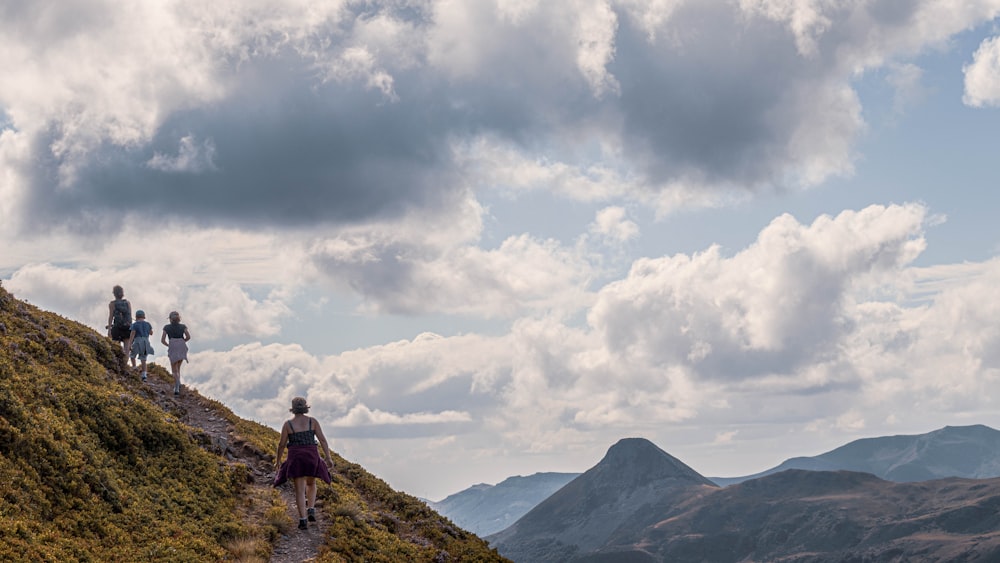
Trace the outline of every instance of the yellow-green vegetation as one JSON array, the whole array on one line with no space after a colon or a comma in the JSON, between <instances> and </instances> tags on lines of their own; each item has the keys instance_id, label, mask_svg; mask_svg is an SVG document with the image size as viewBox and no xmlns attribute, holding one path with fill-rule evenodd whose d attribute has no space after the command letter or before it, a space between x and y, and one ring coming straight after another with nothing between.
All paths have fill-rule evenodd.
<instances>
[{"instance_id":1,"label":"yellow-green vegetation","mask_svg":"<svg viewBox=\"0 0 1000 563\"><path fill-rule=\"evenodd\" d=\"M198 404L233 425L222 449L205 432L182 424L183 409L159 397L123 367L120 345L84 326L16 299L0 286L0 561L267 561L280 535L295 533L287 508L277 491L267 486L250 465L271 462L279 433L261 424L243 419L218 402L191 394ZM320 486L323 516L333 524L316 561L418 562L505 561L483 541L453 525L416 498L395 491L357 465L335 456L336 474L333 487ZM150 367L151 381L170 381L170 375L159 366Z\"/></svg>"},{"instance_id":2,"label":"yellow-green vegetation","mask_svg":"<svg viewBox=\"0 0 1000 563\"><path fill-rule=\"evenodd\" d=\"M216 561L226 558L225 541L253 534L234 507L247 479L245 467L229 464L200 447L183 425L138 393L139 381L122 370L120 347L84 326L18 301L0 287L0 561Z\"/></svg>"},{"instance_id":3,"label":"yellow-green vegetation","mask_svg":"<svg viewBox=\"0 0 1000 563\"><path fill-rule=\"evenodd\" d=\"M478 537L461 529L429 508L425 503L414 497L391 489L385 482L373 476L358 465L335 456L336 477L331 487L320 487L320 498L324 501L324 514L333 521L327 542L315 561L323 563L363 561L370 563L422 562L435 563L448 561L475 562L507 561Z\"/></svg>"}]
</instances>

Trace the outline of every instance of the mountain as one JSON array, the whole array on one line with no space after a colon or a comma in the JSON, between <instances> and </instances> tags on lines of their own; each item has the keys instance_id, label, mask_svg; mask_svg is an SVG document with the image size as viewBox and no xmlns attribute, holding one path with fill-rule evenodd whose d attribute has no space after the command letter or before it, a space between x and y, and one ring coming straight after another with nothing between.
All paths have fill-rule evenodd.
<instances>
[{"instance_id":1,"label":"mountain","mask_svg":"<svg viewBox=\"0 0 1000 563\"><path fill-rule=\"evenodd\" d=\"M488 535L505 529L541 502L579 475L579 473L563 473L547 472L524 476L512 476L495 485L479 484L449 496L438 502L430 502L429 506L461 527L480 536Z\"/></svg>"},{"instance_id":2,"label":"mountain","mask_svg":"<svg viewBox=\"0 0 1000 563\"><path fill-rule=\"evenodd\" d=\"M643 528L621 529L605 546L591 554L571 560L577 563L655 562L659 561L724 563L746 561L842 562L849 561L1000 561L1000 479L976 480L954 478L922 482L894 483L863 473L790 470L715 491L662 514L660 520Z\"/></svg>"},{"instance_id":3,"label":"mountain","mask_svg":"<svg viewBox=\"0 0 1000 563\"><path fill-rule=\"evenodd\" d=\"M389 562L403 561L505 561L482 540L452 524L416 498L395 491L360 466L334 455L334 484L320 486L317 523L306 532L293 531L289 487L273 488L273 453L279 433L267 427L235 416L230 409L187 388L175 399L170 374L160 366L151 366L147 384L123 365L122 347L82 325L22 302L0 288L0 561L289 561L307 546L309 560Z\"/></svg>"},{"instance_id":4,"label":"mountain","mask_svg":"<svg viewBox=\"0 0 1000 563\"><path fill-rule=\"evenodd\" d=\"M486 538L501 554L519 563L609 563L786 561L791 562L898 561L1000 561L1000 478L984 479L950 478L916 482L892 482L864 472L789 470L720 488L644 439L627 439L614 444L603 460L545 500L510 527ZM990 434L970 427L966 432ZM946 428L943 436L955 435Z\"/></svg>"},{"instance_id":5,"label":"mountain","mask_svg":"<svg viewBox=\"0 0 1000 563\"><path fill-rule=\"evenodd\" d=\"M886 480L898 482L914 482L948 477L987 478L1000 476L1000 432L984 425L950 426L928 433L917 435L900 435L856 440L829 452L817 456L792 458L771 469L752 475L728 478L710 477L717 485L726 486L791 469L832 471L843 470L870 473Z\"/></svg>"},{"instance_id":6,"label":"mountain","mask_svg":"<svg viewBox=\"0 0 1000 563\"><path fill-rule=\"evenodd\" d=\"M664 511L716 490L716 485L644 438L626 438L614 444L599 463L567 484L538 505L507 529L486 538L501 554L516 561L530 562L565 561L575 554L587 554L603 546L619 528L640 529L654 522Z\"/></svg>"}]
</instances>

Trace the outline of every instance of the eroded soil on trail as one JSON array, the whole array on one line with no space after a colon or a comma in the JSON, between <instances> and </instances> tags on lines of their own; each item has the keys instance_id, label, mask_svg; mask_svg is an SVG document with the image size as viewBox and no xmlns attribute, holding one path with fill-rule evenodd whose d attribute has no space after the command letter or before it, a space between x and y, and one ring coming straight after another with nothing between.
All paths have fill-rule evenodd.
<instances>
[{"instance_id":1,"label":"eroded soil on trail","mask_svg":"<svg viewBox=\"0 0 1000 563\"><path fill-rule=\"evenodd\" d=\"M214 403L183 385L180 396L174 396L172 377L159 374L159 370L151 370L146 384L152 401L190 427L202 430L205 434L202 439L206 447L223 456L231 462L243 463L249 468L254 481L249 486L265 489L271 489L275 474L272 452L261 452L234 437L234 428ZM323 513L323 500L317 500L316 522L310 522L307 530L296 529L298 521L294 491L290 482L278 487L282 499L288 508L288 515L294 525L274 543L271 563L296 563L313 561L324 541L329 524Z\"/></svg>"}]
</instances>

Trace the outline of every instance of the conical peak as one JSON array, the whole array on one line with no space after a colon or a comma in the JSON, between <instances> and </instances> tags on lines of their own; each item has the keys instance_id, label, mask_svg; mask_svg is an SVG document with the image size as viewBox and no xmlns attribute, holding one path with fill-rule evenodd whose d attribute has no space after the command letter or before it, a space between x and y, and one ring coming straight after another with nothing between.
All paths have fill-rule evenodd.
<instances>
[{"instance_id":1,"label":"conical peak","mask_svg":"<svg viewBox=\"0 0 1000 563\"><path fill-rule=\"evenodd\" d=\"M645 481L667 478L678 478L711 484L707 479L645 438L624 438L611 446L603 459L594 467L602 473L617 475L620 479Z\"/></svg>"}]
</instances>

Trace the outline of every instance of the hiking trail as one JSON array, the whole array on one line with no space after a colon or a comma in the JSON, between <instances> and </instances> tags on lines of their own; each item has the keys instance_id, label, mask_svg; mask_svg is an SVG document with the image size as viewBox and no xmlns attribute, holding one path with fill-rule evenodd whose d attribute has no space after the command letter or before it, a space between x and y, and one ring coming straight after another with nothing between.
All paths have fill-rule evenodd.
<instances>
[{"instance_id":1,"label":"hiking trail","mask_svg":"<svg viewBox=\"0 0 1000 563\"><path fill-rule=\"evenodd\" d=\"M151 366L145 386L149 393L150 400L188 426L204 431L211 450L232 462L242 462L250 468L253 480L248 486L263 489L272 489L275 475L272 452L260 452L255 448L234 438L234 427L217 408L216 404L184 385L179 396L173 395L173 376L159 365L159 370ZM298 520L294 490L290 481L278 487L282 499L287 506L292 523L288 531L281 535L273 547L270 563L297 563L314 561L326 537L330 522L323 512L323 499L317 499L316 522L310 522L308 530L300 530L296 528ZM139 377L139 372L125 368L126 377Z\"/></svg>"}]
</instances>

